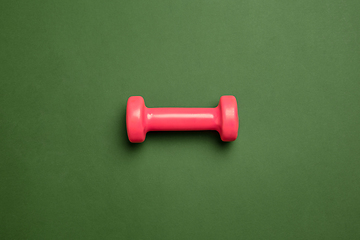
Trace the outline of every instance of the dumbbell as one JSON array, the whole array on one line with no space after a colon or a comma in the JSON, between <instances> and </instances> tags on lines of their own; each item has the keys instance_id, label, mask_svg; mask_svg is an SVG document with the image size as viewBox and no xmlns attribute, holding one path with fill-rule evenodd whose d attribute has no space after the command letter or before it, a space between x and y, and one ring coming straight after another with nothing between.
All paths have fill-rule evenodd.
<instances>
[{"instance_id":1,"label":"dumbbell","mask_svg":"<svg viewBox=\"0 0 360 240\"><path fill-rule=\"evenodd\" d=\"M146 133L150 131L195 131L214 130L219 132L222 141L233 141L237 138L239 123L236 97L227 95L225 96L221 96L218 106L214 108L170 108L166 107L158 108L146 108L143 97L139 96L130 96L127 102L126 117L127 134L130 142L135 143L140 143L144 141L146 136Z\"/></svg>"}]
</instances>

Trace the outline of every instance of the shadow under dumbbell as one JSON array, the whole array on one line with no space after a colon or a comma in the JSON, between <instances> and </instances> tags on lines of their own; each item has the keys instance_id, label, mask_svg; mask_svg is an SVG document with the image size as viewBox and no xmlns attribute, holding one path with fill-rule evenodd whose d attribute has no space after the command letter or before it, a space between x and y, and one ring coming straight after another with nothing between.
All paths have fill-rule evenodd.
<instances>
[{"instance_id":1,"label":"shadow under dumbbell","mask_svg":"<svg viewBox=\"0 0 360 240\"><path fill-rule=\"evenodd\" d=\"M217 147L226 148L232 144L228 142L223 142L220 138L218 132L214 131L155 131L153 132L148 132L144 143L144 145L146 141L153 141L165 143L174 142L174 143L185 142L192 142L195 144L201 142L205 142L209 143L209 147L215 144Z\"/></svg>"}]
</instances>

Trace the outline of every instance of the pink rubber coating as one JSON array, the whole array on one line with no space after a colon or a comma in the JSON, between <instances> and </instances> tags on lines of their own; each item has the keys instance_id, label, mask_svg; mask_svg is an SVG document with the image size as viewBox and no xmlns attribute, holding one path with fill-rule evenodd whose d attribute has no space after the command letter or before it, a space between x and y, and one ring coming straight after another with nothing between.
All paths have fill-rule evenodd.
<instances>
[{"instance_id":1,"label":"pink rubber coating","mask_svg":"<svg viewBox=\"0 0 360 240\"><path fill-rule=\"evenodd\" d=\"M127 134L131 143L139 143L144 141L148 131L192 131L215 130L219 132L220 136L223 141L233 141L237 138L239 123L236 98L233 96L222 96L218 106L214 108L146 108L144 100L141 96L133 96L128 99L127 105L126 116Z\"/></svg>"}]
</instances>

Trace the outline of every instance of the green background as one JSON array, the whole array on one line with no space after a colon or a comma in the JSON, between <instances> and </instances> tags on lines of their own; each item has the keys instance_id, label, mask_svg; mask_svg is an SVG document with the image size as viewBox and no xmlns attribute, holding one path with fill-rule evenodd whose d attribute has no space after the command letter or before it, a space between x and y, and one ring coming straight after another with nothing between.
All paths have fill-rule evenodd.
<instances>
[{"instance_id":1,"label":"green background","mask_svg":"<svg viewBox=\"0 0 360 240\"><path fill-rule=\"evenodd\" d=\"M155 1L1 1L0 10L0 239L360 239L360 1L316 0L294 1L283 0ZM125 109L127 98L132 95L144 96L147 106L215 107L221 95L235 95L239 104L240 124L239 137L234 143L222 143L217 133L209 132L149 133L144 144L130 144L127 139L125 125Z\"/></svg>"}]
</instances>

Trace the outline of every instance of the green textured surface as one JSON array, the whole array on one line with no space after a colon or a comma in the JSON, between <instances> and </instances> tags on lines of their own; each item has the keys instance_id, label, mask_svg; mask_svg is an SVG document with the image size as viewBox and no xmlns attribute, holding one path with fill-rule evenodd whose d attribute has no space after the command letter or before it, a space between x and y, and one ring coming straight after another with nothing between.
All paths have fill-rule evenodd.
<instances>
[{"instance_id":1,"label":"green textured surface","mask_svg":"<svg viewBox=\"0 0 360 240\"><path fill-rule=\"evenodd\" d=\"M0 6L0 239L360 239L360 2L356 0L251 1L76 1L3 1ZM148 106L214 107L224 93L237 96L241 124L238 140L229 144L221 143L218 135L209 132L187 133L150 133L143 144L133 145L127 142L125 127L125 103L130 95L143 95Z\"/></svg>"}]
</instances>

